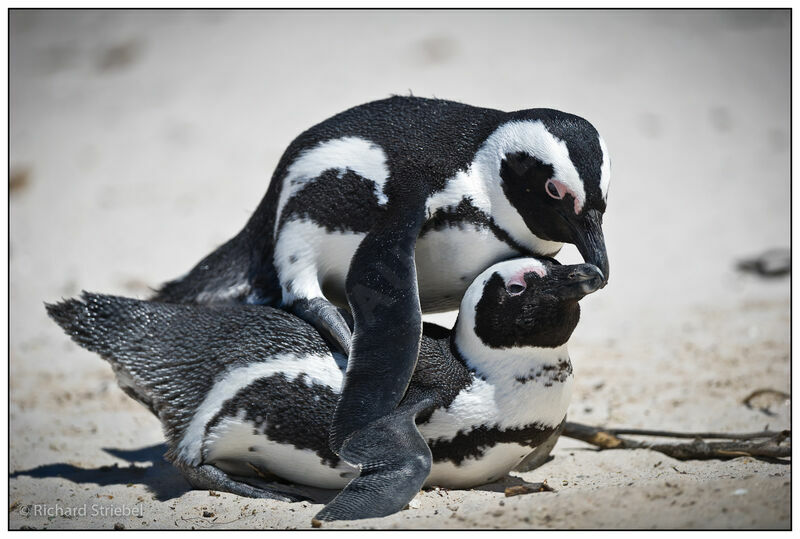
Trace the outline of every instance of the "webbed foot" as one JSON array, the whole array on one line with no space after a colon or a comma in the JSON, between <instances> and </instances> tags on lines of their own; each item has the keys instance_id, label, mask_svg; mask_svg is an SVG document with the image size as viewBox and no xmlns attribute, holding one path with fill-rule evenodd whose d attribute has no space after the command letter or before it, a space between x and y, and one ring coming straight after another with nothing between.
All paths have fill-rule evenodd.
<instances>
[{"instance_id":1,"label":"webbed foot","mask_svg":"<svg viewBox=\"0 0 800 539\"><path fill-rule=\"evenodd\" d=\"M352 333L351 327L352 320L349 314L323 298L315 298L307 299L303 298L297 300L289 306L288 310L315 327L329 344L337 348L347 356L350 352ZM350 325L346 320L350 318Z\"/></svg>"},{"instance_id":2,"label":"webbed foot","mask_svg":"<svg viewBox=\"0 0 800 539\"><path fill-rule=\"evenodd\" d=\"M206 464L198 466L178 466L184 477L196 490L212 490L226 492L241 496L253 498L271 499L280 501L291 502L310 501L306 497L270 488L256 487L241 481L237 481L215 466Z\"/></svg>"}]
</instances>

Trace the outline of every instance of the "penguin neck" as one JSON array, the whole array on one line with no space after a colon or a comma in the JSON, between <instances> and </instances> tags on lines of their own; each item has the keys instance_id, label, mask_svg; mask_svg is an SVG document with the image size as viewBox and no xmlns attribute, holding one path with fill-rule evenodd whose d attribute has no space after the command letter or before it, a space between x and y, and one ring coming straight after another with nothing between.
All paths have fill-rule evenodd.
<instances>
[{"instance_id":1,"label":"penguin neck","mask_svg":"<svg viewBox=\"0 0 800 539\"><path fill-rule=\"evenodd\" d=\"M510 202L503 191L500 173L502 158L512 149L508 147L508 140L501 132L497 132L485 140L467 170L460 171L447 182L445 188L429 198L426 205L427 214L432 215L438 210L444 210L458 206L463 200L468 199L473 206L492 218L496 225L503 230L519 245L538 255L553 256L562 248L563 243L546 240L537 236L530 230L517 210Z\"/></svg>"},{"instance_id":2,"label":"penguin neck","mask_svg":"<svg viewBox=\"0 0 800 539\"><path fill-rule=\"evenodd\" d=\"M491 383L506 384L514 380L524 379L538 369L563 369L568 367L571 373L571 365L566 342L556 347L550 348L527 346L500 348L492 347L483 342L475 332L475 323L474 310L461 311L457 320L451 337L453 345L469 369L474 371L477 376Z\"/></svg>"},{"instance_id":3,"label":"penguin neck","mask_svg":"<svg viewBox=\"0 0 800 539\"><path fill-rule=\"evenodd\" d=\"M495 173L490 176L484 176L489 196L492 217L498 226L507 232L512 239L528 249L532 254L553 257L562 249L563 243L546 240L536 235L530 230L517 210L508 200L502 188L502 181L499 174Z\"/></svg>"}]
</instances>

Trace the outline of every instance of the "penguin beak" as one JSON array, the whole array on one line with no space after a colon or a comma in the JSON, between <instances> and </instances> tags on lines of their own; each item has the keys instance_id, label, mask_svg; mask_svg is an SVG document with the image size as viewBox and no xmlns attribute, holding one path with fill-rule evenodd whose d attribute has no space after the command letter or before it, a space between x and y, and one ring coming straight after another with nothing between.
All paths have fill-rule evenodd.
<instances>
[{"instance_id":1,"label":"penguin beak","mask_svg":"<svg viewBox=\"0 0 800 539\"><path fill-rule=\"evenodd\" d=\"M562 285L558 287L557 295L563 299L570 299L579 300L585 296L601 288L605 283L604 275L597 266L590 264L581 264L579 265L569 266L569 272L565 280Z\"/></svg>"},{"instance_id":2,"label":"penguin beak","mask_svg":"<svg viewBox=\"0 0 800 539\"><path fill-rule=\"evenodd\" d=\"M609 265L608 260L602 227L602 214L596 210L588 210L582 218L568 221L574 235L573 240L581 255L588 264L593 264L601 272L602 280L601 288L607 284L609 276Z\"/></svg>"}]
</instances>

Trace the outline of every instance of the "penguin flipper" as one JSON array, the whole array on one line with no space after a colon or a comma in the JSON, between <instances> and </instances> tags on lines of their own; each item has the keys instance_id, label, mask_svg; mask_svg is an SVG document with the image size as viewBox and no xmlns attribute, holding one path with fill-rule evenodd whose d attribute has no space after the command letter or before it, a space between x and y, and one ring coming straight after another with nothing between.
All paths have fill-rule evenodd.
<instances>
[{"instance_id":1,"label":"penguin flipper","mask_svg":"<svg viewBox=\"0 0 800 539\"><path fill-rule=\"evenodd\" d=\"M349 356L352 336L351 328L346 321L342 311L324 298L302 298L295 301L289 308L292 313L314 326L327 341L332 345L339 348L345 354Z\"/></svg>"},{"instance_id":2,"label":"penguin flipper","mask_svg":"<svg viewBox=\"0 0 800 539\"><path fill-rule=\"evenodd\" d=\"M346 438L376 420L393 412L404 396L414 370L418 356L422 331L422 319L414 255L416 241L424 220L424 198L416 205L394 208L364 237L351 260L346 282L346 295L352 311L354 327L343 388L338 401L331 427L330 446L337 453Z\"/></svg>"},{"instance_id":3,"label":"penguin flipper","mask_svg":"<svg viewBox=\"0 0 800 539\"><path fill-rule=\"evenodd\" d=\"M245 497L268 499L289 502L309 501L308 498L275 489L258 487L236 480L215 466L207 464L198 466L194 466L186 464L174 463L186 480L197 490L211 490L225 492Z\"/></svg>"},{"instance_id":4,"label":"penguin flipper","mask_svg":"<svg viewBox=\"0 0 800 539\"><path fill-rule=\"evenodd\" d=\"M341 450L341 458L361 469L360 475L349 482L341 492L314 517L320 521L351 520L387 516L403 509L421 489L430 472L432 464L432 453L425 440L416 427L415 420L418 415L436 406L436 401L429 396L412 405L403 405L390 415L379 419L365 428L358 431L346 440Z\"/></svg>"}]
</instances>

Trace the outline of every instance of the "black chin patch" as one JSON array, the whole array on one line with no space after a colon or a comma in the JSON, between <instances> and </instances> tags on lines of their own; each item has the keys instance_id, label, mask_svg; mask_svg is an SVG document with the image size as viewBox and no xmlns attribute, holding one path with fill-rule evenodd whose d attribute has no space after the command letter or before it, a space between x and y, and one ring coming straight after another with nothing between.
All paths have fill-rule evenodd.
<instances>
[{"instance_id":1,"label":"black chin patch","mask_svg":"<svg viewBox=\"0 0 800 539\"><path fill-rule=\"evenodd\" d=\"M567 342L579 320L580 310L577 301L563 300L547 289L548 280L529 275L526 279L527 288L525 292L516 296L511 296L505 289L505 282L499 274L495 273L485 285L483 294L476 307L475 332L485 345L494 348L532 347L555 348Z\"/></svg>"}]
</instances>

